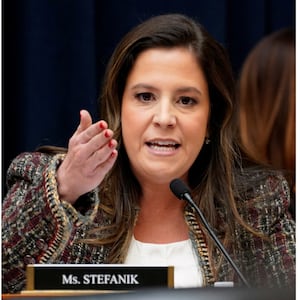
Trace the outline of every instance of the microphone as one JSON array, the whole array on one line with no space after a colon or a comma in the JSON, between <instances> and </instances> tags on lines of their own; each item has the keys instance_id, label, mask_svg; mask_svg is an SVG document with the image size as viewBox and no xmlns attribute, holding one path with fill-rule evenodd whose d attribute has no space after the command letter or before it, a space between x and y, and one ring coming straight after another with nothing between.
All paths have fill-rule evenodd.
<instances>
[{"instance_id":1,"label":"microphone","mask_svg":"<svg viewBox=\"0 0 300 300\"><path fill-rule=\"evenodd\" d=\"M214 232L201 211L192 198L189 189L183 181L179 179L173 179L170 184L170 188L173 193L178 199L187 201L189 205L193 207L195 209L203 224L207 230L210 236L215 243L218 248L223 254L234 270L238 275L242 281L245 286L250 287L250 285L245 278L232 259Z\"/></svg>"}]
</instances>

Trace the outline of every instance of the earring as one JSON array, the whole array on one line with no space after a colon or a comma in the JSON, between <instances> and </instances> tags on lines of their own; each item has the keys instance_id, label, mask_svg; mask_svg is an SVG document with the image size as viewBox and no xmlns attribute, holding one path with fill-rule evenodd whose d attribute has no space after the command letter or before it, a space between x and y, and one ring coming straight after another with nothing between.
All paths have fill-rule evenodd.
<instances>
[{"instance_id":1,"label":"earring","mask_svg":"<svg viewBox=\"0 0 300 300\"><path fill-rule=\"evenodd\" d=\"M210 141L209 137L205 137L205 143L206 145L210 144L211 140Z\"/></svg>"}]
</instances>

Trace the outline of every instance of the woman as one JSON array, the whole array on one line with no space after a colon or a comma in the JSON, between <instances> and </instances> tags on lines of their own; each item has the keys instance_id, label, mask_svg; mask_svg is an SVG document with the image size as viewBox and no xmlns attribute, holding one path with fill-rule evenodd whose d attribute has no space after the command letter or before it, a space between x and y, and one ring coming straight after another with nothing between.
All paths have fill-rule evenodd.
<instances>
[{"instance_id":1,"label":"woman","mask_svg":"<svg viewBox=\"0 0 300 300\"><path fill-rule=\"evenodd\" d=\"M295 102L295 33L293 29L289 28L284 28L265 36L251 51L245 61L240 76L238 89L240 104L240 134L242 143L248 153L264 164L283 171L290 185L292 203L291 210L295 219L295 119L296 115Z\"/></svg>"},{"instance_id":2,"label":"woman","mask_svg":"<svg viewBox=\"0 0 300 300\"><path fill-rule=\"evenodd\" d=\"M125 36L116 48L108 64L100 100L101 120L93 124L88 112L82 109L80 124L70 141L67 152L49 147L36 152L21 154L12 163L8 171L9 191L3 206L3 288L11 293L21 290L25 283L25 268L28 263L109 263L175 265L175 287L192 287L213 285L215 281L234 280L238 286L239 279L215 247L192 209L173 195L168 186L173 178L181 178L190 186L194 199L252 286L279 286L294 285L295 262L294 223L285 212L289 202L287 183L280 174L253 168L242 168L235 139L236 118L234 94L235 90L231 68L225 49L211 37L200 24L183 15L171 14L154 17L136 27Z\"/></svg>"}]
</instances>

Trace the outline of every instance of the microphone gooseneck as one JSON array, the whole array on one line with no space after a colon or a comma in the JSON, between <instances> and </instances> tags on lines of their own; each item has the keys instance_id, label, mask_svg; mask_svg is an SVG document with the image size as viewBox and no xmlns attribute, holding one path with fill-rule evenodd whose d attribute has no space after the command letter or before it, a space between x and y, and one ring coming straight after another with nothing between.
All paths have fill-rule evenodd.
<instances>
[{"instance_id":1,"label":"microphone gooseneck","mask_svg":"<svg viewBox=\"0 0 300 300\"><path fill-rule=\"evenodd\" d=\"M170 188L173 193L178 199L187 201L196 211L206 229L218 248L223 254L234 270L238 275L244 284L245 286L250 287L250 285L245 278L232 259L214 232L201 211L192 198L189 189L183 181L179 179L173 179L170 184Z\"/></svg>"}]
</instances>

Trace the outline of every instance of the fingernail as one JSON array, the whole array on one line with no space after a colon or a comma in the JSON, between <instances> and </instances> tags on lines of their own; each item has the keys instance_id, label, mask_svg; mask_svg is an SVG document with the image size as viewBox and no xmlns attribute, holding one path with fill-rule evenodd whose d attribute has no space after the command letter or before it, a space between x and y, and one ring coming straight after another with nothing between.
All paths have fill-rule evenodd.
<instances>
[{"instance_id":1,"label":"fingernail","mask_svg":"<svg viewBox=\"0 0 300 300\"><path fill-rule=\"evenodd\" d=\"M105 127L103 122L100 122L99 125L100 129L104 129Z\"/></svg>"},{"instance_id":2,"label":"fingernail","mask_svg":"<svg viewBox=\"0 0 300 300\"><path fill-rule=\"evenodd\" d=\"M108 144L109 148L113 148L114 147L114 143L111 139Z\"/></svg>"},{"instance_id":3,"label":"fingernail","mask_svg":"<svg viewBox=\"0 0 300 300\"><path fill-rule=\"evenodd\" d=\"M104 134L106 138L109 138L110 136L109 132L107 131L106 130Z\"/></svg>"},{"instance_id":4,"label":"fingernail","mask_svg":"<svg viewBox=\"0 0 300 300\"><path fill-rule=\"evenodd\" d=\"M112 158L116 156L117 156L117 150L113 150L110 156Z\"/></svg>"}]
</instances>

